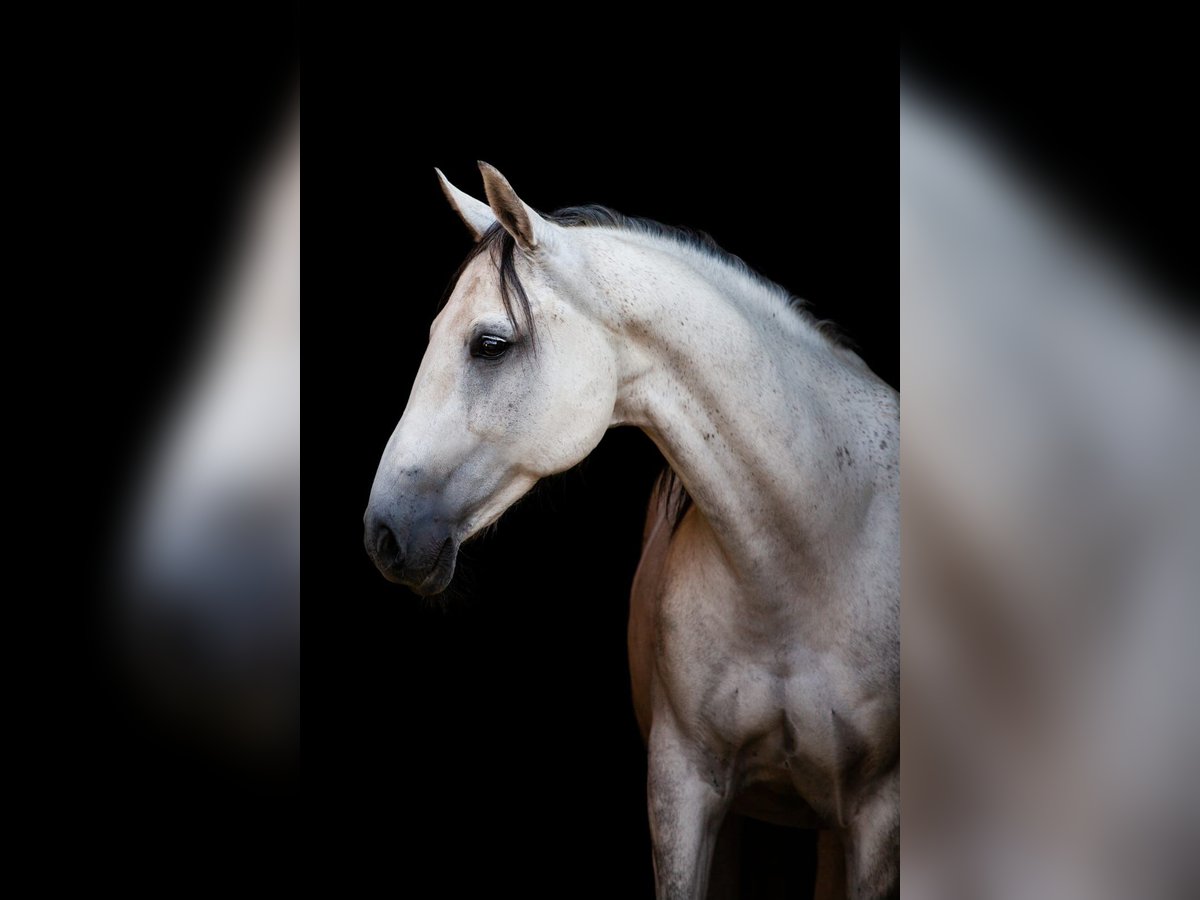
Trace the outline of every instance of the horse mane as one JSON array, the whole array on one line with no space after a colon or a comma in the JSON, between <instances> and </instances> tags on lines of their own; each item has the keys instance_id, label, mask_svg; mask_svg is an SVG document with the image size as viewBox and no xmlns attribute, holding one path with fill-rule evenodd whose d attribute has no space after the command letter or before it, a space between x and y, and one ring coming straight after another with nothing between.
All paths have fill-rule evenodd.
<instances>
[{"instance_id":1,"label":"horse mane","mask_svg":"<svg viewBox=\"0 0 1200 900\"><path fill-rule=\"evenodd\" d=\"M681 226L671 226L646 218L628 216L597 203L563 208L542 217L560 226L604 228L658 238L727 268L749 281L795 314L835 349L853 350L851 344L832 321L818 319L808 311L805 301L754 270L740 257L720 247L708 233ZM480 255L489 254L499 274L499 289L506 316L518 334L526 334L536 353L536 334L529 297L517 271L515 239L497 222L489 227L452 276L438 304L439 311L446 304L465 269ZM692 498L669 464L660 477L659 487L664 493L668 518L674 532L692 505Z\"/></svg>"},{"instance_id":2,"label":"horse mane","mask_svg":"<svg viewBox=\"0 0 1200 900\"><path fill-rule=\"evenodd\" d=\"M720 247L708 233L681 226L671 226L646 218L628 216L597 203L563 208L551 214L542 214L547 220L564 227L598 227L659 238L728 268L748 280L798 315L812 328L834 346L850 349L852 345L832 321L818 319L808 311L805 301L751 268L742 258ZM515 260L516 241L499 223L493 223L475 245L451 278L438 306L439 310L446 304L463 272L472 261L485 253L489 253L499 273L501 298L507 317L515 329L528 335L532 343L537 342L528 295L518 274Z\"/></svg>"}]
</instances>

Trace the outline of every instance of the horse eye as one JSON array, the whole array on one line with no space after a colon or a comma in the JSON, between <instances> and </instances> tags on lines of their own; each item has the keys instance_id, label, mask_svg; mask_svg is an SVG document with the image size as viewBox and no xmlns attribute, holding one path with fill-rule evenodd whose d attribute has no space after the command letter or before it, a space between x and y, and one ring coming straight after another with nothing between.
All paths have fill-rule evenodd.
<instances>
[{"instance_id":1,"label":"horse eye","mask_svg":"<svg viewBox=\"0 0 1200 900\"><path fill-rule=\"evenodd\" d=\"M492 335L482 334L473 341L471 348L471 353L473 357L488 359L498 359L504 355L510 347L509 342L502 338Z\"/></svg>"}]
</instances>

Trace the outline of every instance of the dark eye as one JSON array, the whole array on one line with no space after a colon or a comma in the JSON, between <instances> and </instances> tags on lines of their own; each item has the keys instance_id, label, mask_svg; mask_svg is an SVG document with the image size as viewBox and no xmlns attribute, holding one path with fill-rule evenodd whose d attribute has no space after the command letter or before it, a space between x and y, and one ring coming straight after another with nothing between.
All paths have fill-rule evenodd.
<instances>
[{"instance_id":1,"label":"dark eye","mask_svg":"<svg viewBox=\"0 0 1200 900\"><path fill-rule=\"evenodd\" d=\"M503 356L509 349L509 342L502 338L493 335L483 334L475 338L471 346L471 353L474 357L494 360Z\"/></svg>"}]
</instances>

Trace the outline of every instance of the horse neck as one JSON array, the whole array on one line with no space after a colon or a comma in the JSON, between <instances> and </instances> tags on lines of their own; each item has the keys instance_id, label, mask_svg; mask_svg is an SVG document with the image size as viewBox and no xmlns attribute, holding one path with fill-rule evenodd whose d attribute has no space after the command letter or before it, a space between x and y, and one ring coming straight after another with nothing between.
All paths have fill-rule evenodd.
<instances>
[{"instance_id":1,"label":"horse neck","mask_svg":"<svg viewBox=\"0 0 1200 900\"><path fill-rule=\"evenodd\" d=\"M857 358L835 347L770 289L722 262L703 257L700 252L639 235L614 240L592 259L622 361L615 424L636 424L650 435L690 494L741 579L793 586L796 572L821 579L830 541L858 524L876 476L860 452L862 432L872 432L871 419L886 419L886 388Z\"/></svg>"}]
</instances>

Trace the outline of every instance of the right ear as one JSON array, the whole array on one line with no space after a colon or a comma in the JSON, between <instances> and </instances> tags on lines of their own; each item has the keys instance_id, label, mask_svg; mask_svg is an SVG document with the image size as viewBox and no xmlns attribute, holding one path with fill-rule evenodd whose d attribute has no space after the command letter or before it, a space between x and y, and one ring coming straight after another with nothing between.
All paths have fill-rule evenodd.
<instances>
[{"instance_id":1,"label":"right ear","mask_svg":"<svg viewBox=\"0 0 1200 900\"><path fill-rule=\"evenodd\" d=\"M466 225L477 243L489 228L496 223L497 219L489 206L460 190L450 183L440 169L435 168L444 195Z\"/></svg>"},{"instance_id":2,"label":"right ear","mask_svg":"<svg viewBox=\"0 0 1200 900\"><path fill-rule=\"evenodd\" d=\"M480 160L479 165L483 177L486 195L491 209L496 219L525 253L530 254L553 244L555 227L521 200L505 177L494 167Z\"/></svg>"}]
</instances>

